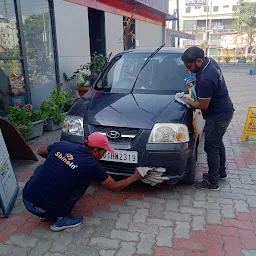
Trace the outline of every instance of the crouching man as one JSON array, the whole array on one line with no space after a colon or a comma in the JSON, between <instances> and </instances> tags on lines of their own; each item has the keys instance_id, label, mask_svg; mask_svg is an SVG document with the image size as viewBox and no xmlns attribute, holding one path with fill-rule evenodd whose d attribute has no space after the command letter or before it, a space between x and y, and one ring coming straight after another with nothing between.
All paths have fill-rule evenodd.
<instances>
[{"instance_id":1,"label":"crouching man","mask_svg":"<svg viewBox=\"0 0 256 256\"><path fill-rule=\"evenodd\" d=\"M98 162L107 151L114 152L108 141L107 137L98 133L93 133L87 139L83 145L74 144L69 142L58 142L47 147L43 147L38 150L38 154L46 159L43 165L37 167L34 174L26 184L23 191L23 201L28 211L44 219L48 219L52 221L51 230L56 231L60 231L65 229L79 226L82 222L83 218L82 216L71 217L71 212L76 203L83 195L91 182L98 182L103 186L113 191L119 191L142 178L138 171L135 171L133 176L117 182L111 177L107 173L104 167Z\"/></svg>"}]
</instances>

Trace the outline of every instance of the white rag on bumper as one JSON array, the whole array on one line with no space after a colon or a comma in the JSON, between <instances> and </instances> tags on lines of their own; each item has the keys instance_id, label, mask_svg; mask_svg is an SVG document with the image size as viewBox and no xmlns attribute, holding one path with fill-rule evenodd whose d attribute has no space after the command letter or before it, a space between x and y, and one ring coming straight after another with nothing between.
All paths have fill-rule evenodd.
<instances>
[{"instance_id":1,"label":"white rag on bumper","mask_svg":"<svg viewBox=\"0 0 256 256\"><path fill-rule=\"evenodd\" d=\"M169 180L169 178L165 176L161 176L166 172L166 169L164 168L159 167L157 168L143 167L139 167L137 168L136 168L139 172L142 177L144 177L141 181L145 183L147 183L151 185L152 186L154 186L161 183L165 180ZM150 173L151 174L147 177L145 177L149 171Z\"/></svg>"}]
</instances>

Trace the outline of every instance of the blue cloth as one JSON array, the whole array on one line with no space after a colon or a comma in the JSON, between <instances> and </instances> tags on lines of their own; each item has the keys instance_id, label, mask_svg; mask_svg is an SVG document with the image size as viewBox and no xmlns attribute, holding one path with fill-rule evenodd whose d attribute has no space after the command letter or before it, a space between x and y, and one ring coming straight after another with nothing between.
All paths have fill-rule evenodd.
<instances>
[{"instance_id":1,"label":"blue cloth","mask_svg":"<svg viewBox=\"0 0 256 256\"><path fill-rule=\"evenodd\" d=\"M91 154L88 149L80 145L67 142L58 142L48 147L49 154L44 164L36 169L34 174L24 187L23 194L24 199L30 202L35 206L47 210L52 216L63 217L69 214L77 201L87 189L91 182L103 182L109 177L105 169Z\"/></svg>"},{"instance_id":2,"label":"blue cloth","mask_svg":"<svg viewBox=\"0 0 256 256\"><path fill-rule=\"evenodd\" d=\"M224 120L232 117L234 111L233 104L230 98L224 77L220 68L216 61L210 58L206 58L203 66L200 71L196 75L196 94L199 99L211 99L209 105L208 109L202 111L204 119L207 120Z\"/></svg>"}]
</instances>

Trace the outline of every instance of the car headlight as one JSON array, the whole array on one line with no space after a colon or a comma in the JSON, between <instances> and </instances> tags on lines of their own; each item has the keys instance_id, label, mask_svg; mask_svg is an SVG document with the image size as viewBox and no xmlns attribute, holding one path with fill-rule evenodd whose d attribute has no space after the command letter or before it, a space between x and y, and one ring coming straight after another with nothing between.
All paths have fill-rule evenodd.
<instances>
[{"instance_id":1,"label":"car headlight","mask_svg":"<svg viewBox=\"0 0 256 256\"><path fill-rule=\"evenodd\" d=\"M77 116L73 116L69 115L70 116L66 116L65 120L64 118L63 130L62 128L63 133L71 133L69 134L80 136L84 136L83 122L83 118Z\"/></svg>"},{"instance_id":2,"label":"car headlight","mask_svg":"<svg viewBox=\"0 0 256 256\"><path fill-rule=\"evenodd\" d=\"M159 124L155 124L153 128L149 138L148 143L157 143L161 144L162 143L179 143L188 142L189 140L189 134L187 126L183 124L163 123L157 123Z\"/></svg>"}]
</instances>

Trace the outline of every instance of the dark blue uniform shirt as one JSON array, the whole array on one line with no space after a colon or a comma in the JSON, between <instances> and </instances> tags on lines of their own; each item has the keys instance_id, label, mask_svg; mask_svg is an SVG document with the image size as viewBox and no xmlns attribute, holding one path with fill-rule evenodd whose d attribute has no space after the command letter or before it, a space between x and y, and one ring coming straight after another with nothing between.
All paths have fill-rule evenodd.
<instances>
[{"instance_id":1,"label":"dark blue uniform shirt","mask_svg":"<svg viewBox=\"0 0 256 256\"><path fill-rule=\"evenodd\" d=\"M216 61L210 58L205 58L205 62L202 68L196 75L196 91L198 99L211 99L209 105L208 109L202 111L204 119L207 120L223 120L228 119L232 117L234 111L233 104L230 98L224 77L220 68Z\"/></svg>"}]
</instances>

